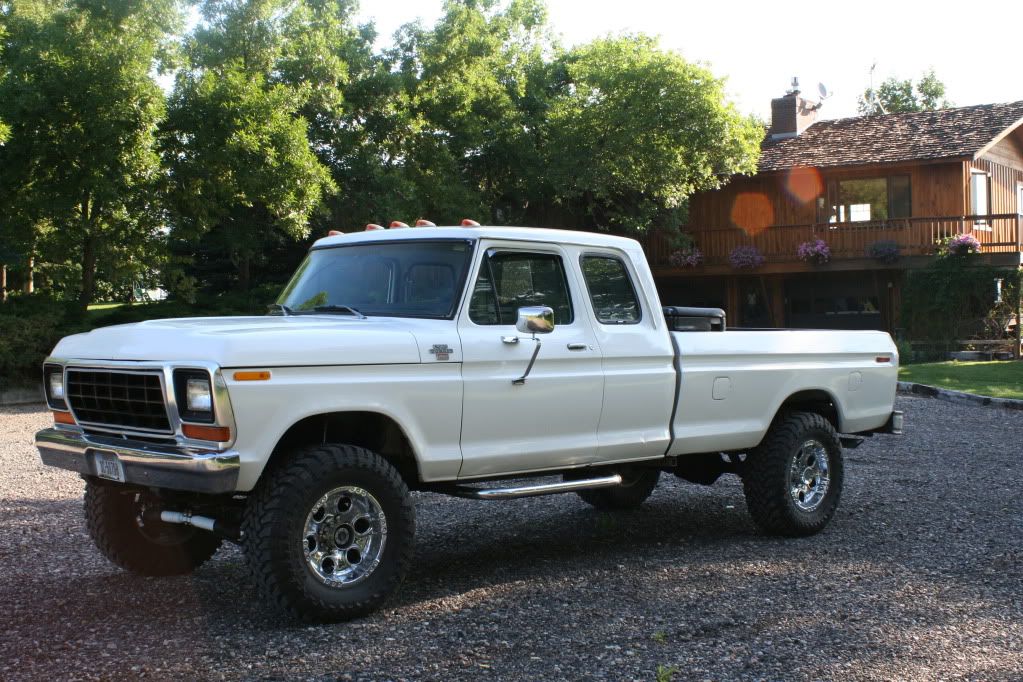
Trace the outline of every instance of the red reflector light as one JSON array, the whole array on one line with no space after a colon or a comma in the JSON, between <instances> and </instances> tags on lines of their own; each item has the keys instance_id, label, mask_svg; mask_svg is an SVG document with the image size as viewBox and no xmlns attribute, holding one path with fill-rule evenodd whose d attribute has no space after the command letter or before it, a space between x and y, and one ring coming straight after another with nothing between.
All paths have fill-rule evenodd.
<instances>
[{"instance_id":1,"label":"red reflector light","mask_svg":"<svg viewBox=\"0 0 1023 682\"><path fill-rule=\"evenodd\" d=\"M335 236L342 235L345 233L344 232L336 230L329 230L328 232L328 236Z\"/></svg>"},{"instance_id":2,"label":"red reflector light","mask_svg":"<svg viewBox=\"0 0 1023 682\"><path fill-rule=\"evenodd\" d=\"M389 226L391 229L404 228L408 228L409 226L408 224L398 221L392 221Z\"/></svg>"},{"instance_id":3,"label":"red reflector light","mask_svg":"<svg viewBox=\"0 0 1023 682\"><path fill-rule=\"evenodd\" d=\"M877 356L874 360L878 363L887 363L891 361L891 357L889 356Z\"/></svg>"},{"instance_id":4,"label":"red reflector light","mask_svg":"<svg viewBox=\"0 0 1023 682\"><path fill-rule=\"evenodd\" d=\"M436 227L436 224L430 221L422 219L418 219L415 224L415 227Z\"/></svg>"},{"instance_id":5,"label":"red reflector light","mask_svg":"<svg viewBox=\"0 0 1023 682\"><path fill-rule=\"evenodd\" d=\"M182 425L182 433L187 437L192 439L219 442L227 442L232 438L229 427L213 426L207 426L188 424Z\"/></svg>"},{"instance_id":6,"label":"red reflector light","mask_svg":"<svg viewBox=\"0 0 1023 682\"><path fill-rule=\"evenodd\" d=\"M365 228L366 231L381 230L386 229L382 226L377 224L367 224Z\"/></svg>"},{"instance_id":7,"label":"red reflector light","mask_svg":"<svg viewBox=\"0 0 1023 682\"><path fill-rule=\"evenodd\" d=\"M53 411L53 418L55 423L73 425L77 424L70 412L57 411Z\"/></svg>"},{"instance_id":8,"label":"red reflector light","mask_svg":"<svg viewBox=\"0 0 1023 682\"><path fill-rule=\"evenodd\" d=\"M464 227L469 227L480 226L480 223L474 220L466 218L461 221L460 225Z\"/></svg>"}]
</instances>

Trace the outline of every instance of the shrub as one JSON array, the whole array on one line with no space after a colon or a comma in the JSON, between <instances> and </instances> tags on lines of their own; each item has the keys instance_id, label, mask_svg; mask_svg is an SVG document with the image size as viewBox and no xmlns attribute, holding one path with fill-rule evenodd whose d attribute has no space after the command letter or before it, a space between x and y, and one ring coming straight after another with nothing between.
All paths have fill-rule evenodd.
<instances>
[{"instance_id":1,"label":"shrub","mask_svg":"<svg viewBox=\"0 0 1023 682\"><path fill-rule=\"evenodd\" d=\"M755 245L741 245L734 248L730 253L728 259L732 267L738 269L754 269L762 265L766 260Z\"/></svg>"},{"instance_id":2,"label":"shrub","mask_svg":"<svg viewBox=\"0 0 1023 682\"><path fill-rule=\"evenodd\" d=\"M831 254L830 248L824 240L817 238L813 240L801 243L797 249L797 254L800 260L815 264L825 264L830 260Z\"/></svg>"},{"instance_id":3,"label":"shrub","mask_svg":"<svg viewBox=\"0 0 1023 682\"><path fill-rule=\"evenodd\" d=\"M892 240L880 240L869 245L867 249L867 256L882 263L889 264L895 263L899 260L901 253L898 243Z\"/></svg>"},{"instance_id":4,"label":"shrub","mask_svg":"<svg viewBox=\"0 0 1023 682\"><path fill-rule=\"evenodd\" d=\"M41 380L41 369L44 359L48 356L59 339L66 335L82 331L86 328L78 315L65 304L41 294L13 296L7 303L0 305L0 386L32 384Z\"/></svg>"}]
</instances>

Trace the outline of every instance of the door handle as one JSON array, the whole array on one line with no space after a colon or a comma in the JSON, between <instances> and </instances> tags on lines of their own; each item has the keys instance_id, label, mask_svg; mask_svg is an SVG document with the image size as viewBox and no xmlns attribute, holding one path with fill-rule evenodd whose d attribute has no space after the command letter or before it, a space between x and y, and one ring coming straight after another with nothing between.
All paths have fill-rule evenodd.
<instances>
[{"instance_id":1,"label":"door handle","mask_svg":"<svg viewBox=\"0 0 1023 682\"><path fill-rule=\"evenodd\" d=\"M576 351L581 350L585 350L589 348L587 344L583 343L568 343L566 347L570 350Z\"/></svg>"},{"instance_id":2,"label":"door handle","mask_svg":"<svg viewBox=\"0 0 1023 682\"><path fill-rule=\"evenodd\" d=\"M518 344L520 339L516 336L502 336L501 339L504 344Z\"/></svg>"}]
</instances>

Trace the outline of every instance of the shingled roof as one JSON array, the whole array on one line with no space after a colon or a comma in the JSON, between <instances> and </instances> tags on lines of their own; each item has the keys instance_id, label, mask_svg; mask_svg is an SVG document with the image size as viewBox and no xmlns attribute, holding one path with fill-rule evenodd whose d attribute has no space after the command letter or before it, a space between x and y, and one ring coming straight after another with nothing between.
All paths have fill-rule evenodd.
<instances>
[{"instance_id":1,"label":"shingled roof","mask_svg":"<svg viewBox=\"0 0 1023 682\"><path fill-rule=\"evenodd\" d=\"M813 124L797 137L773 140L769 137L762 143L759 172L777 171L800 166L819 167L817 168L952 158L972 157L1003 133L1023 123L1023 100L1011 103L989 104L925 112L897 113L820 121Z\"/></svg>"}]
</instances>

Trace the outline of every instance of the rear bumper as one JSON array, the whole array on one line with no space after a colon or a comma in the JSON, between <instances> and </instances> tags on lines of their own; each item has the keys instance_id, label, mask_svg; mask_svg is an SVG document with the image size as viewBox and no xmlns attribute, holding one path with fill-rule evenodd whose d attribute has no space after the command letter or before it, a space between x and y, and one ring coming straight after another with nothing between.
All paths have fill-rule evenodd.
<instances>
[{"instance_id":1,"label":"rear bumper","mask_svg":"<svg viewBox=\"0 0 1023 682\"><path fill-rule=\"evenodd\" d=\"M123 467L126 484L203 493L226 493L235 491L239 474L240 458L236 451L207 451L129 440L113 436L100 436L72 430L49 428L36 433L35 443L43 464L91 476L97 475L96 453L115 454Z\"/></svg>"}]
</instances>

